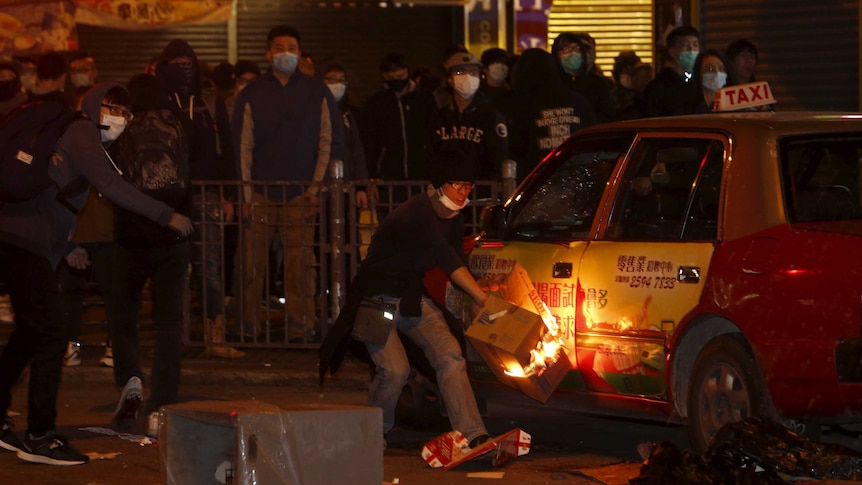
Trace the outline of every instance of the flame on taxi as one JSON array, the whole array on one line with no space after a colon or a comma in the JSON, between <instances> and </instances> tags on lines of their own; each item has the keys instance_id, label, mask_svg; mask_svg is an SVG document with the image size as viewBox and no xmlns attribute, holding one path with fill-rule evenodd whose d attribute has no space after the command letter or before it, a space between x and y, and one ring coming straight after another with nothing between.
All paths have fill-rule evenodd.
<instances>
[{"instance_id":1,"label":"flame on taxi","mask_svg":"<svg viewBox=\"0 0 862 485\"><path fill-rule=\"evenodd\" d=\"M542 320L547 330L530 353L530 362L525 368L516 364L504 370L505 374L517 378L526 378L536 375L541 375L546 368L554 364L560 357L560 351L564 344L560 335L560 329L555 317L551 315L549 308L542 302L544 309Z\"/></svg>"}]
</instances>

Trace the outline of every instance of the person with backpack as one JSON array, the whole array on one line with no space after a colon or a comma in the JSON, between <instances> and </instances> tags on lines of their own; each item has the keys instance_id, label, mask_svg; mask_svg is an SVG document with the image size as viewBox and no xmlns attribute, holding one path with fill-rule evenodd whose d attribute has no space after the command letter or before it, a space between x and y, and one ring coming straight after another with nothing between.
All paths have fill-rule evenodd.
<instances>
[{"instance_id":1,"label":"person with backpack","mask_svg":"<svg viewBox=\"0 0 862 485\"><path fill-rule=\"evenodd\" d=\"M114 287L112 297L114 318L110 321L115 353L114 374L116 385L124 388L111 426L118 431L132 431L138 419L158 411L160 407L177 401L181 364L183 303L191 254L189 241L143 216L119 207L115 212L116 243L112 260ZM131 79L128 85L134 117L122 136L109 150L126 180L144 193L171 206L177 212L190 213L190 197L189 140L181 120L184 115L164 94L164 88L157 77L140 74ZM154 355L151 379L152 388L147 403L143 403L143 372L138 358L139 350L138 316L140 312L144 287L149 278L153 304ZM144 412L138 413L142 403Z\"/></svg>"},{"instance_id":2,"label":"person with backpack","mask_svg":"<svg viewBox=\"0 0 862 485\"><path fill-rule=\"evenodd\" d=\"M0 190L0 283L6 284L16 316L15 327L0 357L0 448L15 452L24 461L56 465L74 465L86 463L89 457L81 453L56 431L57 399L66 342L64 322L52 317L52 308L58 296L56 268L63 257L73 267L84 268L88 263L86 252L69 239L76 226L75 211L80 210L88 196L90 185L118 206L135 212L163 226L168 226L181 237L186 237L194 230L191 221L168 205L145 195L123 180L104 148L124 131L129 115L128 91L120 85L113 83L96 84L85 97L82 106L83 115L72 120L57 139L40 141L41 145L53 148L49 151L50 163L44 163L40 155L31 157L28 166L44 167L51 183L29 199L11 201L6 191ZM22 440L14 431L14 423L8 416L12 389L27 365L30 366L28 396L27 428ZM35 105L25 104L0 124L0 181L8 179L7 174L16 158L9 158L5 149L34 137L33 133L5 139L7 123L24 123ZM26 146L16 152L24 158Z\"/></svg>"}]
</instances>

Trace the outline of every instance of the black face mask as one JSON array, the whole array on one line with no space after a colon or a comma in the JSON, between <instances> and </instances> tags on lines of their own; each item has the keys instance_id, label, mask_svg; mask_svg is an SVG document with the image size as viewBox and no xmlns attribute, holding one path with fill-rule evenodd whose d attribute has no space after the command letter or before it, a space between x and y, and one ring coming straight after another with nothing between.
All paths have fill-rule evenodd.
<instances>
[{"instance_id":1,"label":"black face mask","mask_svg":"<svg viewBox=\"0 0 862 485\"><path fill-rule=\"evenodd\" d=\"M161 78L163 83L170 93L176 93L184 97L192 93L192 87L194 76L194 72L193 67L167 63L163 65L159 66L157 73Z\"/></svg>"},{"instance_id":2,"label":"black face mask","mask_svg":"<svg viewBox=\"0 0 862 485\"><path fill-rule=\"evenodd\" d=\"M6 101L12 98L19 92L21 87L20 81L17 77L10 80L0 81L0 101Z\"/></svg>"},{"instance_id":3,"label":"black face mask","mask_svg":"<svg viewBox=\"0 0 862 485\"><path fill-rule=\"evenodd\" d=\"M384 80L389 89L395 92L399 92L403 90L408 84L410 80L404 79L394 79L390 80Z\"/></svg>"}]
</instances>

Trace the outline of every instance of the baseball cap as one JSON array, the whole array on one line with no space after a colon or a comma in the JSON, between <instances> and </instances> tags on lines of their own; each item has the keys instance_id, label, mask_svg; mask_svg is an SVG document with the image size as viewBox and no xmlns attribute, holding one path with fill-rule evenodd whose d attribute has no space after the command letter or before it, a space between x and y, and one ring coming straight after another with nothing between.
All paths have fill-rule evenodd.
<instances>
[{"instance_id":1,"label":"baseball cap","mask_svg":"<svg viewBox=\"0 0 862 485\"><path fill-rule=\"evenodd\" d=\"M454 68L470 66L475 66L481 69L483 66L476 56L468 52L456 52L449 57L444 63L444 67L448 72Z\"/></svg>"}]
</instances>

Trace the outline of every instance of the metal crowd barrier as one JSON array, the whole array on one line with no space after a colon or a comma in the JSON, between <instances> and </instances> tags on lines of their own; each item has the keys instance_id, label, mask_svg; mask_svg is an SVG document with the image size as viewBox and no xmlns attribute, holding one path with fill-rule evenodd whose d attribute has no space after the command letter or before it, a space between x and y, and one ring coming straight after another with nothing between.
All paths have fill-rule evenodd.
<instances>
[{"instance_id":1,"label":"metal crowd barrier","mask_svg":"<svg viewBox=\"0 0 862 485\"><path fill-rule=\"evenodd\" d=\"M304 242L284 237L297 226L289 220L266 220L267 228L278 234L277 241L270 241L264 274L254 276L263 280L261 298L243 297L240 282L249 269L241 257L249 242L243 229L249 222L243 219L207 218L205 212L194 220L197 236L193 242L198 256L193 261L189 318L183 334L186 345L204 344L203 310L208 304L203 264L215 253L220 264L219 280L224 291L223 317L227 340L238 347L270 347L283 348L316 347L336 317L380 219L395 208L402 200L427 190L428 181L344 180L341 164L334 164L328 181L319 186L317 205L302 205L303 228L314 232L313 240ZM254 191L268 193L256 207L264 212L276 212L291 204L284 191L294 187L304 192L311 184L298 182L228 183L209 181L194 181L196 194L215 193L222 201L238 191ZM483 207L503 201L515 189L514 162L503 172L508 176L501 181L478 181L472 195L474 199L465 211L465 236L477 232ZM310 274L315 275L313 295L313 317L296 315L290 289ZM288 252L307 250L299 274L291 274L283 260ZM369 201L368 209L360 210L355 203L357 191L366 191ZM257 312L260 325L256 327L242 316ZM311 330L303 333L296 328L304 326ZM234 207L236 214L241 214L242 207ZM232 244L232 234L236 234L236 244ZM247 305L260 306L252 311ZM215 238L199 237L214 234Z\"/></svg>"}]
</instances>

